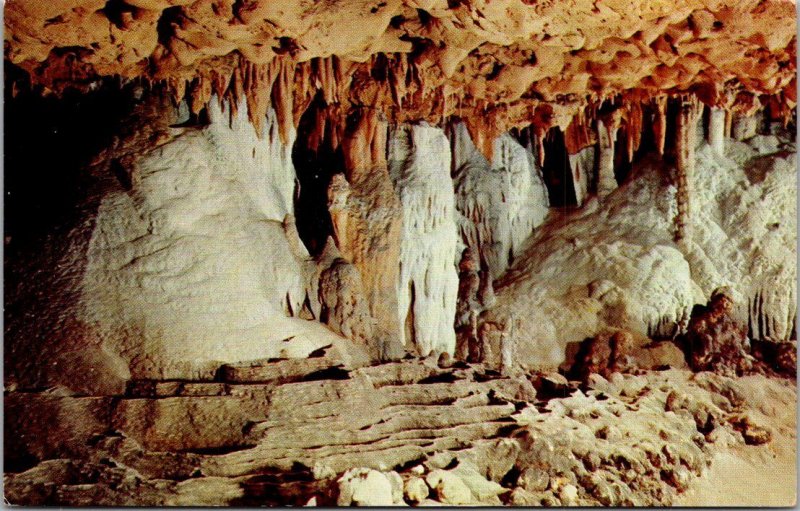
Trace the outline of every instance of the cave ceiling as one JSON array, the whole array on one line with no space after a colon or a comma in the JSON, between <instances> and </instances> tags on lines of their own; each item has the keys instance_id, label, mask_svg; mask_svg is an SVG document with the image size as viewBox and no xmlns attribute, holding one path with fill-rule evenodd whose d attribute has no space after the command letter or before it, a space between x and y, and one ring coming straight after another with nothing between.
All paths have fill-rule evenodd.
<instances>
[{"instance_id":1,"label":"cave ceiling","mask_svg":"<svg viewBox=\"0 0 800 511\"><path fill-rule=\"evenodd\" d=\"M395 121L426 120L435 122L452 115L466 120L477 143L509 128L535 125L540 132L557 125L563 129L608 107L624 109L665 96L695 95L706 104L746 112L760 108L770 97L786 116L796 103L796 3L783 0L624 1L618 0L338 0L315 1L201 0L54 0L45 2L19 0L6 3L5 58L27 73L26 83L56 94L68 87L92 89L102 77L161 86L177 99L187 98L197 112L213 94L246 100L251 117L257 125L267 105L273 105L286 126L297 121L316 96L341 113L356 107L377 108Z\"/></svg>"}]
</instances>

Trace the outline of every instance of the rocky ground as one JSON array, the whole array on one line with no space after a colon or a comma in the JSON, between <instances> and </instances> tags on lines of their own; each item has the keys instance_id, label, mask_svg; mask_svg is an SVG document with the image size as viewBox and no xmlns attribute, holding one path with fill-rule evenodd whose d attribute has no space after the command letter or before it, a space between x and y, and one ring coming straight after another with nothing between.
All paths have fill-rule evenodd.
<instances>
[{"instance_id":1,"label":"rocky ground","mask_svg":"<svg viewBox=\"0 0 800 511\"><path fill-rule=\"evenodd\" d=\"M335 352L322 350L308 359L285 359L221 367L214 381L131 381L124 396L79 396L54 387L31 393L5 389L6 434L5 497L12 504L43 505L511 505L539 506L610 505L792 505L795 501L796 384L793 379L756 374L734 378L681 368L602 370L573 381L559 374L500 374L481 365L453 362L447 357L406 360L349 370L338 362Z\"/></svg>"}]
</instances>

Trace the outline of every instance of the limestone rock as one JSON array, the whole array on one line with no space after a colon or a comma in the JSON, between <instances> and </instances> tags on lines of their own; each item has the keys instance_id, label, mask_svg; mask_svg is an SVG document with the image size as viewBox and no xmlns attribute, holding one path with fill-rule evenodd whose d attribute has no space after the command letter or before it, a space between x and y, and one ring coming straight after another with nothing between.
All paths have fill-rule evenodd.
<instances>
[{"instance_id":1,"label":"limestone rock","mask_svg":"<svg viewBox=\"0 0 800 511\"><path fill-rule=\"evenodd\" d=\"M560 489L559 493L559 497L563 505L570 507L578 505L578 490L574 485L570 484L566 484Z\"/></svg>"},{"instance_id":2,"label":"limestone rock","mask_svg":"<svg viewBox=\"0 0 800 511\"><path fill-rule=\"evenodd\" d=\"M735 429L741 433L746 444L751 445L761 445L767 443L771 440L772 435L768 429L758 424L748 415L746 415L739 417L734 417L731 421Z\"/></svg>"},{"instance_id":3,"label":"limestone rock","mask_svg":"<svg viewBox=\"0 0 800 511\"><path fill-rule=\"evenodd\" d=\"M528 467L521 473L517 483L519 487L531 492L538 492L546 490L549 484L549 476L546 471L535 467Z\"/></svg>"},{"instance_id":4,"label":"limestone rock","mask_svg":"<svg viewBox=\"0 0 800 511\"><path fill-rule=\"evenodd\" d=\"M337 501L337 506L391 506L394 502L392 484L385 475L377 471L369 469L350 469L339 480L339 495Z\"/></svg>"},{"instance_id":5,"label":"limestone rock","mask_svg":"<svg viewBox=\"0 0 800 511\"><path fill-rule=\"evenodd\" d=\"M440 469L432 470L426 477L427 484L436 492L438 500L444 504L449 505L464 505L474 503L474 498L471 490L459 476L452 472Z\"/></svg>"},{"instance_id":6,"label":"limestone rock","mask_svg":"<svg viewBox=\"0 0 800 511\"><path fill-rule=\"evenodd\" d=\"M403 481L401 477L396 471L391 471L384 474L390 482L392 489L392 498L394 504L403 504L404 485Z\"/></svg>"},{"instance_id":7,"label":"limestone rock","mask_svg":"<svg viewBox=\"0 0 800 511\"><path fill-rule=\"evenodd\" d=\"M363 286L360 275L354 266L341 259L337 259L326 269L321 273L319 285L319 298L321 305L320 321L328 325L335 331L348 338L367 346L374 346L373 320L370 315L368 305L363 294Z\"/></svg>"},{"instance_id":8,"label":"limestone rock","mask_svg":"<svg viewBox=\"0 0 800 511\"><path fill-rule=\"evenodd\" d=\"M417 477L411 477L405 482L404 489L404 494L407 500L413 503L420 503L429 497L429 488L424 479Z\"/></svg>"},{"instance_id":9,"label":"limestone rock","mask_svg":"<svg viewBox=\"0 0 800 511\"><path fill-rule=\"evenodd\" d=\"M711 370L730 375L742 374L752 369L752 358L749 353L750 349L744 325L738 324L732 316L734 304L729 291L718 290L713 293L707 306L695 306L689 324L686 339L691 365L694 370Z\"/></svg>"},{"instance_id":10,"label":"limestone rock","mask_svg":"<svg viewBox=\"0 0 800 511\"><path fill-rule=\"evenodd\" d=\"M500 505L499 496L509 491L496 482L489 480L485 477L471 464L462 462L450 472L458 477L471 492L475 500L483 504L491 504Z\"/></svg>"}]
</instances>

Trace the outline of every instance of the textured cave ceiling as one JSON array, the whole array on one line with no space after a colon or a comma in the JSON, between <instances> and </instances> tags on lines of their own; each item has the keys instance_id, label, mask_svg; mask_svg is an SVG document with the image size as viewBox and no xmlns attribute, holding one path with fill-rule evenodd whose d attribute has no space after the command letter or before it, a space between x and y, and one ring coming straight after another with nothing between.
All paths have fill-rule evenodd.
<instances>
[{"instance_id":1,"label":"textured cave ceiling","mask_svg":"<svg viewBox=\"0 0 800 511\"><path fill-rule=\"evenodd\" d=\"M199 110L213 93L238 99L246 96L251 117L257 125L268 104L274 105L284 123L296 122L318 93L340 114L361 106L378 108L395 120L438 120L454 114L465 119L478 144L511 127L533 125L539 130L573 125L573 145L580 145L582 120L609 106L622 110L624 120L644 102L658 101L658 97L694 94L706 104L748 112L771 100L787 115L796 103L796 5L791 0L683 0L675 1L569 0L339 0L286 2L250 0L53 0L48 2L13 0L6 5L5 59L29 73L29 82L56 93L68 86L90 89L99 78L111 76L163 85L177 99L187 95L194 110Z\"/></svg>"}]
</instances>

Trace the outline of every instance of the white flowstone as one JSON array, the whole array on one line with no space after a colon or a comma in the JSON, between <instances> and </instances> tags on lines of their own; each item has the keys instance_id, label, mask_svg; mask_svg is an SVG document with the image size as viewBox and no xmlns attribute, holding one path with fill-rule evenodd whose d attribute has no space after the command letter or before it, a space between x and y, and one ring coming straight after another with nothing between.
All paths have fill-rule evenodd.
<instances>
[{"instance_id":1,"label":"white flowstone","mask_svg":"<svg viewBox=\"0 0 800 511\"><path fill-rule=\"evenodd\" d=\"M698 149L693 189L693 239L685 253L672 242L672 220L675 216L675 187L665 182L658 158L647 159L633 169L631 178L601 204L594 199L564 221L542 224L529 242L530 248L496 285L497 306L488 312L486 320L513 326L518 361L530 366L555 367L563 361L567 344L583 340L606 328L626 328L636 333L669 336L684 328L693 304L705 303L713 290L723 285L734 289L738 318L750 327L752 337L782 341L791 338L797 310L795 289L796 269L796 157L791 146L789 152L758 156L764 137L755 137L757 148L728 138L726 156L720 156L703 142ZM771 136L773 148L784 143Z\"/></svg>"},{"instance_id":2,"label":"white flowstone","mask_svg":"<svg viewBox=\"0 0 800 511\"><path fill-rule=\"evenodd\" d=\"M425 124L396 126L392 129L388 141L388 161L390 175L401 203L403 219L403 229L401 241L398 295L398 308L401 323L408 326L402 334L405 346L413 344L422 356L437 352L453 353L455 346L454 322L458 285L456 262L458 244L453 184L450 178L450 148L442 130Z\"/></svg>"},{"instance_id":3,"label":"white flowstone","mask_svg":"<svg viewBox=\"0 0 800 511\"><path fill-rule=\"evenodd\" d=\"M110 180L99 192L96 209L75 229L78 234L85 232L89 243L74 247L62 264L64 272L74 275L71 292L77 297L71 303L51 302L54 317L70 317L76 325L66 340L52 348L54 360L64 353L84 353L93 345L110 360L104 368L97 358L73 362L59 372L69 385L74 383L69 371L76 373L98 371L91 379L98 383L119 378L210 378L220 363L272 357L299 357L328 344L343 346L345 340L317 322L296 318L307 299L318 312L314 263L299 240L292 216L295 175L291 160L291 142L285 146L279 139L275 112L270 110L259 138L248 118L244 102L234 117L215 97L208 107L210 122L206 127L173 128L174 137L152 147L137 145L124 170L130 174L130 186Z\"/></svg>"},{"instance_id":4,"label":"white flowstone","mask_svg":"<svg viewBox=\"0 0 800 511\"><path fill-rule=\"evenodd\" d=\"M747 116L743 114L735 113L732 122L732 138L733 138L739 141L744 141L756 135L758 129L758 125L761 119L761 115L753 115Z\"/></svg>"},{"instance_id":5,"label":"white flowstone","mask_svg":"<svg viewBox=\"0 0 800 511\"><path fill-rule=\"evenodd\" d=\"M500 276L508 267L511 259L519 255L525 241L535 228L543 222L549 211L549 199L542 175L530 150L523 147L510 134L504 134L494 141L494 155L491 164L475 147L464 124L458 123L449 126L449 136L453 154L452 171L456 194L456 206L460 214L459 225L462 238L465 243L476 248L480 251L493 278Z\"/></svg>"},{"instance_id":6,"label":"white flowstone","mask_svg":"<svg viewBox=\"0 0 800 511\"><path fill-rule=\"evenodd\" d=\"M614 153L616 138L618 130L618 126L606 126L602 119L597 119L597 132L599 151L597 195L602 198L606 196L617 188L617 182L615 178L614 167Z\"/></svg>"}]
</instances>

